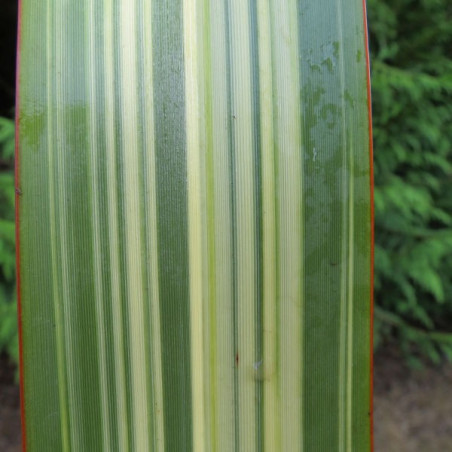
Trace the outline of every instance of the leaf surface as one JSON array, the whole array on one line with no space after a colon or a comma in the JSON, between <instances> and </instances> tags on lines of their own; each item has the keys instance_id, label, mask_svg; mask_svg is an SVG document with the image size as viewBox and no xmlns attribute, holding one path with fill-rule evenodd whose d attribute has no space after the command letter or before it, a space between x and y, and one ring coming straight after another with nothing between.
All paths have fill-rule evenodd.
<instances>
[{"instance_id":1,"label":"leaf surface","mask_svg":"<svg viewBox=\"0 0 452 452\"><path fill-rule=\"evenodd\" d=\"M363 4L355 0L280 1L276 0L106 0L100 1L22 0L18 124L18 194L22 364L26 450L183 451L370 451L371 219L370 117Z\"/></svg>"}]
</instances>

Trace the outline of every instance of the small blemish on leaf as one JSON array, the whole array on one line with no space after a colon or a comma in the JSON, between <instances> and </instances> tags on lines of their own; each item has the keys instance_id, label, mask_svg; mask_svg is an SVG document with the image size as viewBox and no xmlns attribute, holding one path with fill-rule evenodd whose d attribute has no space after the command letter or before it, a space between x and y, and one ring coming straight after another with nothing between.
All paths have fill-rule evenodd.
<instances>
[{"instance_id":1,"label":"small blemish on leaf","mask_svg":"<svg viewBox=\"0 0 452 452\"><path fill-rule=\"evenodd\" d=\"M362 51L360 50L358 50L356 56L356 61L358 64L361 60L362 56Z\"/></svg>"}]
</instances>

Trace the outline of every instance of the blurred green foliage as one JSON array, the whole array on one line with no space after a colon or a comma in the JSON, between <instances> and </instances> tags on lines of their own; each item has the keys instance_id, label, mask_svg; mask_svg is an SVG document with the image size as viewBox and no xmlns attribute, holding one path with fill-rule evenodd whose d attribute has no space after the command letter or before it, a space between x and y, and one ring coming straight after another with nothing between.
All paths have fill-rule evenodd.
<instances>
[{"instance_id":1,"label":"blurred green foliage","mask_svg":"<svg viewBox=\"0 0 452 452\"><path fill-rule=\"evenodd\" d=\"M13 170L14 148L14 121L0 117L0 352L5 351L17 362L18 354L17 313L16 302L15 273L15 238L14 215L14 179Z\"/></svg>"},{"instance_id":2,"label":"blurred green foliage","mask_svg":"<svg viewBox=\"0 0 452 452\"><path fill-rule=\"evenodd\" d=\"M438 362L445 356L452 359L452 318L452 2L448 0L370 0L368 6L372 69L373 120L374 130L376 242L375 250L376 326L376 346L386 340L396 340L412 362L420 355Z\"/></svg>"}]
</instances>

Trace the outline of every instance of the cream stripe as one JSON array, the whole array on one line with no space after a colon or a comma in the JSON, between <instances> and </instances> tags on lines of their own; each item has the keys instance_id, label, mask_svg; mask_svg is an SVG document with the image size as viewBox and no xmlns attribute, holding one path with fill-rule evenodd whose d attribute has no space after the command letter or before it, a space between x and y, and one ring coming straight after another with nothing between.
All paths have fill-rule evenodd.
<instances>
[{"instance_id":1,"label":"cream stripe","mask_svg":"<svg viewBox=\"0 0 452 452\"><path fill-rule=\"evenodd\" d=\"M151 2L144 0L144 13L145 21L144 32L145 36L144 71L146 78L143 83L145 100L146 121L145 139L147 163L145 170L146 176L148 199L148 205L146 206L147 220L151 224L147 232L146 238L150 252L150 268L147 273L150 290L150 317L152 348L152 361L151 370L153 377L153 393L154 405L152 413L155 427L154 445L157 452L164 452L164 416L161 343L160 320L158 267L157 214L156 173L154 137L154 126L153 71L152 52L153 48L152 41L152 19Z\"/></svg>"},{"instance_id":2,"label":"cream stripe","mask_svg":"<svg viewBox=\"0 0 452 452\"><path fill-rule=\"evenodd\" d=\"M281 449L281 440L280 407L278 395L278 376L276 368L277 326L276 297L276 275L275 271L276 255L276 245L275 240L276 232L275 177L273 116L273 93L270 14L269 0L259 0L257 4L259 43L260 118L261 122L262 184L262 193L263 205L262 209L263 221L263 281L264 327L264 353L262 365L262 375L264 387L264 417L263 421L264 451L276 451Z\"/></svg>"},{"instance_id":3,"label":"cream stripe","mask_svg":"<svg viewBox=\"0 0 452 452\"><path fill-rule=\"evenodd\" d=\"M122 111L121 120L122 142L122 154L124 166L124 193L127 287L128 297L127 301L129 328L131 377L132 389L133 442L135 450L144 451L149 450L149 437L147 429L148 402L146 378L144 328L144 309L142 271L140 258L142 247L140 232L140 194L139 178L140 166L139 157L140 149L138 144L137 129L137 51L135 14L136 8L136 0L120 0L120 58Z\"/></svg>"},{"instance_id":4,"label":"cream stripe","mask_svg":"<svg viewBox=\"0 0 452 452\"><path fill-rule=\"evenodd\" d=\"M187 162L188 194L188 230L189 252L190 298L190 315L191 365L191 371L193 423L193 450L201 452L205 451L205 430L203 365L204 361L203 336L203 281L202 262L203 252L202 241L201 180L201 155L199 121L198 57L197 26L197 0L183 0L185 79L186 105Z\"/></svg>"},{"instance_id":5,"label":"cream stripe","mask_svg":"<svg viewBox=\"0 0 452 452\"><path fill-rule=\"evenodd\" d=\"M276 115L277 123L276 140L279 157L278 164L279 178L278 182L279 204L279 250L280 254L279 265L280 290L279 297L280 364L281 430L281 450L302 451L303 420L302 415L302 343L302 310L303 304L301 283L302 279L301 240L303 236L301 196L301 142L300 97L295 94L300 92L298 63L298 31L296 2L293 0L286 2L273 1L272 28L274 67L274 88L277 94Z\"/></svg>"},{"instance_id":6,"label":"cream stripe","mask_svg":"<svg viewBox=\"0 0 452 452\"><path fill-rule=\"evenodd\" d=\"M110 412L108 394L107 378L106 345L105 340L106 336L104 311L103 306L104 296L102 272L102 266L99 198L98 164L97 155L100 148L97 137L97 129L98 107L96 97L96 84L97 76L96 72L95 31L95 12L93 0L87 0L85 7L87 14L87 23L88 37L87 80L89 99L88 121L87 126L89 137L89 154L91 173L92 204L91 209L92 215L94 276L97 335L99 377L100 377L99 385L100 389L103 447L107 449L111 449Z\"/></svg>"},{"instance_id":7,"label":"cream stripe","mask_svg":"<svg viewBox=\"0 0 452 452\"><path fill-rule=\"evenodd\" d=\"M213 103L211 51L210 47L211 43L210 0L202 0L202 15L200 19L202 33L199 38L202 43L202 62L199 66L204 68L203 85L204 83L203 97L201 101L204 108L202 115L202 126L204 134L205 158L203 172L205 179L205 205L203 221L206 227L205 239L205 255L203 271L205 276L205 310L204 317L205 321L204 336L205 362L204 368L205 376L205 416L207 420L206 431L206 446L208 451L216 450L217 439L217 412L218 406L216 394L218 372L216 360L217 352L217 298L216 294L217 286L217 274L216 261L217 249L215 245L215 219L217 215L215 200L214 146L213 119L212 115Z\"/></svg>"},{"instance_id":8,"label":"cream stripe","mask_svg":"<svg viewBox=\"0 0 452 452\"><path fill-rule=\"evenodd\" d=\"M255 394L254 366L258 364L255 361L255 333L256 323L254 307L255 299L255 284L256 272L254 259L255 253L255 210L253 185L254 181L253 136L250 126L253 122L252 101L250 39L249 1L239 0L232 0L230 9L232 70L231 75L233 83L232 103L234 122L235 185L236 201L237 253L235 267L237 282L238 351L239 356L238 373L238 406L240 430L244 433L239 435L239 450L254 451L256 447L256 435L250 433L256 430Z\"/></svg>"},{"instance_id":9,"label":"cream stripe","mask_svg":"<svg viewBox=\"0 0 452 452\"><path fill-rule=\"evenodd\" d=\"M199 93L198 106L199 127L200 133L199 137L200 161L200 186L201 218L202 228L201 232L202 242L201 258L202 266L202 298L203 302L202 317L203 326L202 331L202 343L204 360L202 364L203 369L204 415L205 428L204 433L204 446L207 451L212 451L213 430L212 407L212 383L211 378L214 362L210 359L212 350L211 343L216 344L214 315L216 309L211 306L217 301L209 298L210 286L214 282L210 279L209 266L215 262L209 259L209 243L213 244L214 237L209 237L208 213L208 196L213 203L213 174L207 174L207 167L208 151L212 152L212 138L210 134L212 126L211 110L207 103L212 96L210 83L211 77L210 57L209 53L210 33L208 20L210 11L209 0L197 0L197 22L196 29L198 48L197 66L198 70L197 76ZM210 225L213 235L213 220ZM214 215L214 211L209 214Z\"/></svg>"},{"instance_id":10,"label":"cream stripe","mask_svg":"<svg viewBox=\"0 0 452 452\"><path fill-rule=\"evenodd\" d=\"M105 104L104 112L105 116L106 154L107 178L110 184L107 188L108 206L108 222L110 247L109 253L111 280L111 296L113 323L115 380L118 447L121 451L127 452L129 449L128 420L126 397L126 369L124 351L124 342L123 317L121 303L121 286L120 253L118 246L113 246L119 243L118 204L117 185L118 187L116 157L116 130L115 99L116 93L114 76L115 72L114 57L114 12L111 0L104 0L104 26Z\"/></svg>"},{"instance_id":11,"label":"cream stripe","mask_svg":"<svg viewBox=\"0 0 452 452\"><path fill-rule=\"evenodd\" d=\"M235 352L231 338L233 319L232 303L233 299L232 285L232 245L230 184L230 143L228 131L228 96L226 30L225 2L211 2L210 20L212 29L211 38L212 91L214 98L212 104L212 125L214 172L215 233L216 303L217 303L215 325L217 337L217 345L215 361L217 379L212 389L217 402L214 417L217 442L213 446L213 451L233 452L235 445L234 392L234 360Z\"/></svg>"}]
</instances>

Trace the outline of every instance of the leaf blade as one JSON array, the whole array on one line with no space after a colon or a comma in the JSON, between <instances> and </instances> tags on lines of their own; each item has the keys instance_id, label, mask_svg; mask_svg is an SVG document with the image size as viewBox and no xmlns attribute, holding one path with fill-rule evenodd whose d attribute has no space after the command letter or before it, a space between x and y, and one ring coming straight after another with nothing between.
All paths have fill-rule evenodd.
<instances>
[{"instance_id":1,"label":"leaf blade","mask_svg":"<svg viewBox=\"0 0 452 452\"><path fill-rule=\"evenodd\" d=\"M347 0L312 4L228 1L223 4L186 0L169 3L143 0L94 3L88 0L78 4L51 2L37 5L24 1L25 39L21 50L26 57L21 70L21 121L26 125L19 133L23 195L20 206L21 261L29 263L22 269L26 418L55 415L42 432L26 423L28 448L152 450L260 450L264 448L307 450L366 450L370 449L369 394L371 235L368 92L361 4ZM39 362L47 361L55 391L26 377L39 375ZM34 66L32 39L44 32L47 46L39 49L44 63ZM54 328L44 333L39 322L53 322ZM43 225L33 230L31 219L38 216ZM27 111L30 97L40 108ZM40 404L26 395L38 391ZM37 14L46 26L31 24ZM46 79L46 91L34 83Z\"/></svg>"}]
</instances>

